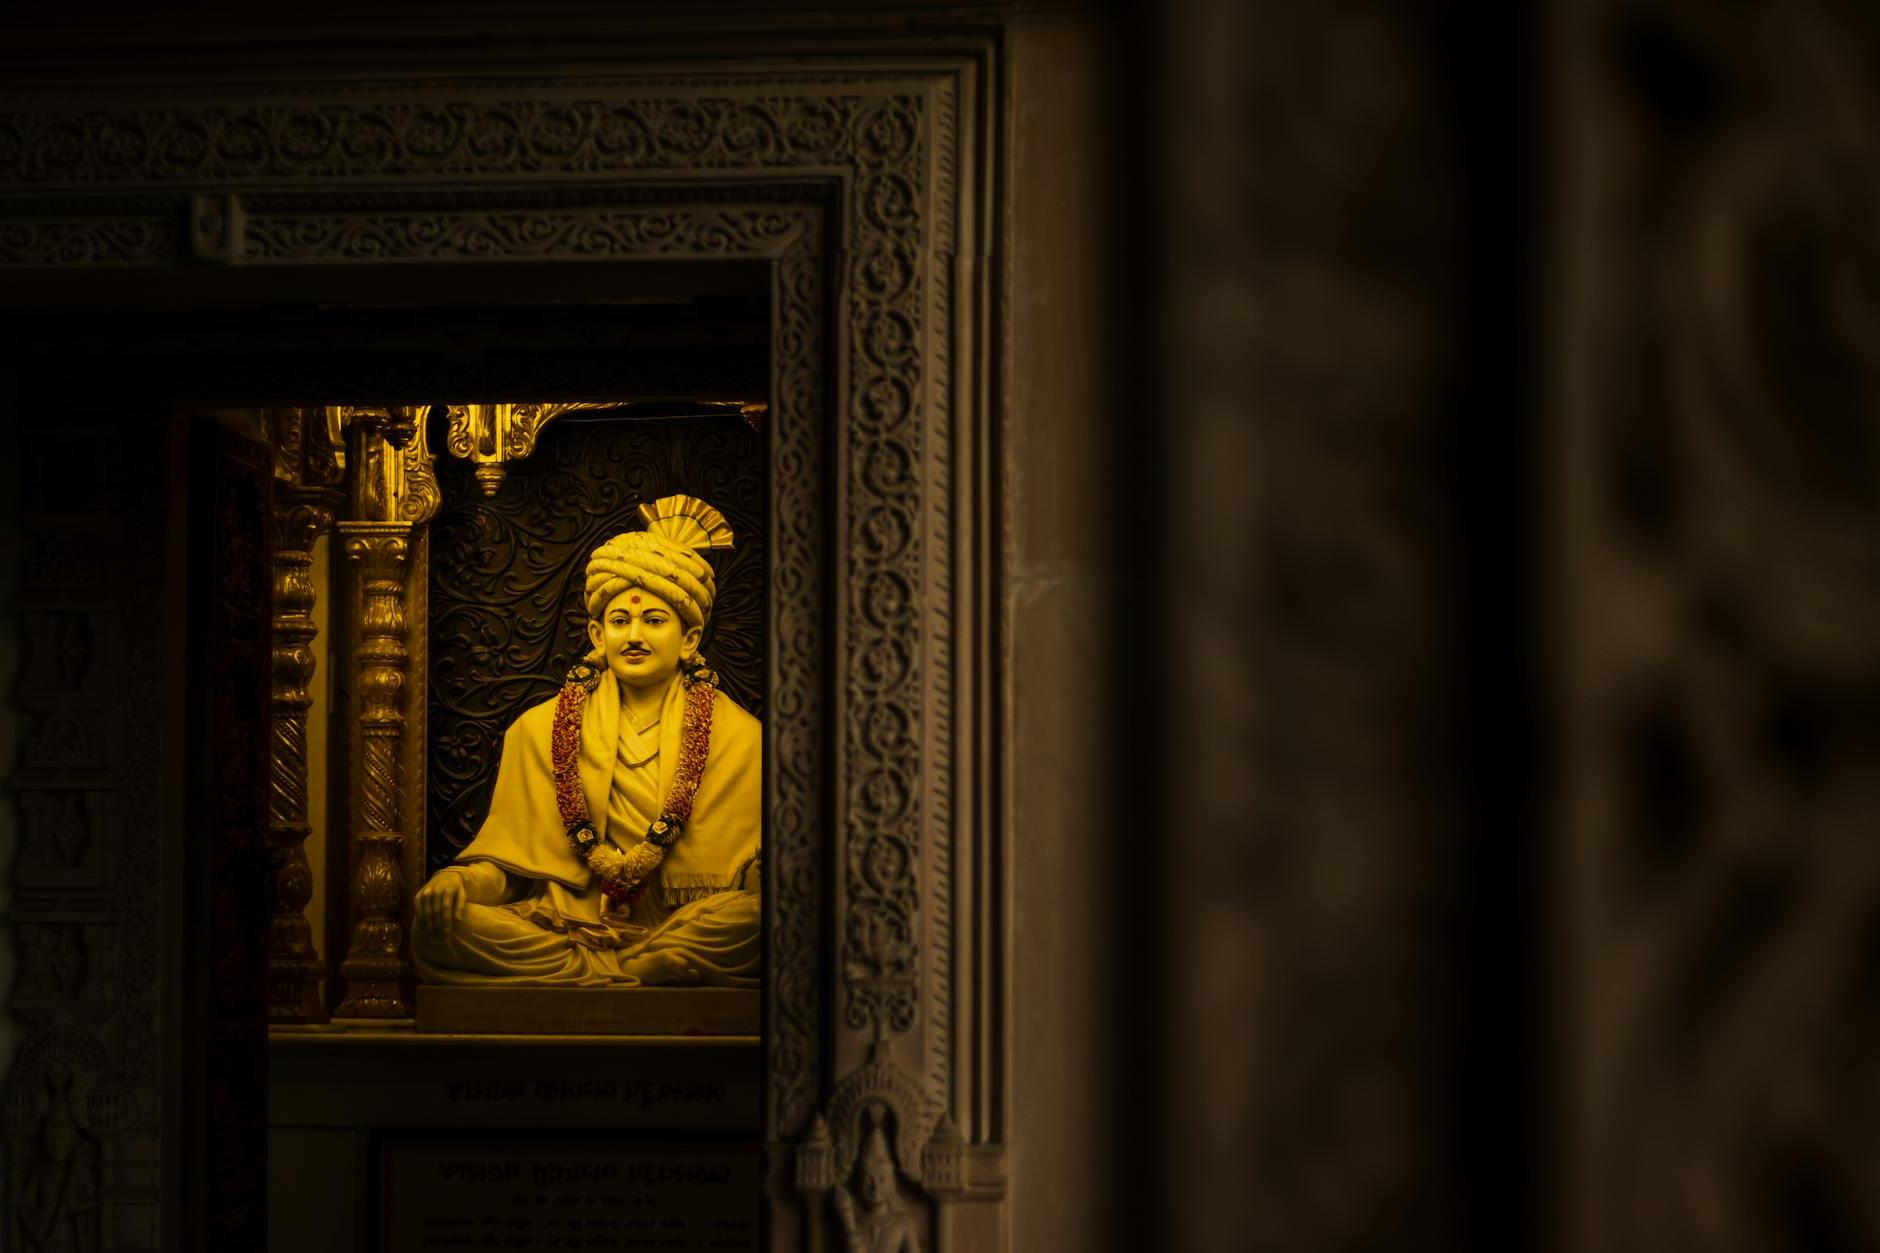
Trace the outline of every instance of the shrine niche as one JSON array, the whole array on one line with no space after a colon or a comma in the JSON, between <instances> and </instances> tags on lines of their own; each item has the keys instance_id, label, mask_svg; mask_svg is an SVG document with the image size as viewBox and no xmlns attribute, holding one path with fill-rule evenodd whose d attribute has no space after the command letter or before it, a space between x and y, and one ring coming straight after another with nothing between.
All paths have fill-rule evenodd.
<instances>
[{"instance_id":1,"label":"shrine niche","mask_svg":"<svg viewBox=\"0 0 1880 1253\"><path fill-rule=\"evenodd\" d=\"M640 65L584 77L468 74L349 86L297 80L93 93L9 92L0 142L0 259L9 270L81 282L125 264L240 284L265 275L269 301L313 282L443 267L547 263L586 275L675 264L760 270L769 305L763 487L754 495L648 482L617 510L677 492L707 499L756 544L720 565L726 615L702 649L765 728L762 1100L744 1078L696 1080L700 1126L734 1122L708 1097L714 1081L761 1117L768 1232L776 1248L839 1248L850 1228L832 1189L854 1188L853 1230L919 1225L919 1246L998 1247L1006 1139L1003 804L997 793L998 519L991 401L998 287L993 258L997 42L975 36L890 48L839 66ZM558 415L523 456L482 444L501 466L451 449L433 409L526 403L484 393L397 394L388 377L357 393L301 393L300 425L345 465L337 482L307 458L277 470L276 497L311 492L332 512L329 665L344 670L347 794L327 819L329 847L347 846L346 928L329 928L320 961L342 958L317 1003L338 1025L313 1022L290 890L280 892L271 971L307 1021L282 1023L272 1046L280 1072L294 1071L322 1034L390 1035L415 1016L409 933L433 833L446 848L473 823L483 732L466 728L552 694L569 649L565 604L543 603L548 629L518 657L516 690L452 722L433 703L464 641L462 676L483 673L468 618L460 638L444 626L469 572L451 567L446 529L510 523L457 502L527 496L532 476L554 474ZM840 1177L823 1182L828 1110L865 1074L875 1105L866 1126L839 1118ZM391 1056L367 1080L387 1111L420 1097L407 1055ZM270 841L291 886L300 814L285 806ZM275 713L291 743L297 675L276 665ZM586 540L614 525L611 505L569 526ZM538 392L542 403L608 403L599 390ZM273 555L296 566L304 552L290 526ZM296 591L277 602L276 621L296 617ZM215 407L259 414L228 392Z\"/></svg>"},{"instance_id":2,"label":"shrine niche","mask_svg":"<svg viewBox=\"0 0 1880 1253\"><path fill-rule=\"evenodd\" d=\"M426 988L418 995L419 1028L486 1027L509 1016L538 1030L649 1029L642 999L604 995L644 986L755 988L760 973L761 721L763 652L762 405L722 405L732 412L640 421L598 407L575 411L532 434L536 450L517 465L493 454L522 450L517 440L477 440L465 409L449 408L446 442L464 469L439 473L441 499L455 503L433 525L428 692L430 707L428 882L417 898L413 953ZM705 991L688 998L711 1009L657 1025L704 1031L738 1017L737 1000ZM584 987L590 1003L535 996L522 1011L512 987ZM514 407L509 422L555 414L553 405ZM757 1030L756 997L747 995L743 1022Z\"/></svg>"}]
</instances>

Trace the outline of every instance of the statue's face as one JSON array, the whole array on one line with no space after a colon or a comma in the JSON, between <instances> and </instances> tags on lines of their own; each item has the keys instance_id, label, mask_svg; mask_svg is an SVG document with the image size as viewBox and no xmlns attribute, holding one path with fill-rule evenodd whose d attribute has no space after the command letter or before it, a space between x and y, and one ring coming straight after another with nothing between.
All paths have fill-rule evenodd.
<instances>
[{"instance_id":1,"label":"statue's face","mask_svg":"<svg viewBox=\"0 0 1880 1253\"><path fill-rule=\"evenodd\" d=\"M882 1204L894 1193L894 1165L885 1153L865 1153L863 1159L859 1182L859 1191L864 1202L872 1207Z\"/></svg>"},{"instance_id":2,"label":"statue's face","mask_svg":"<svg viewBox=\"0 0 1880 1253\"><path fill-rule=\"evenodd\" d=\"M590 641L603 657L611 673L627 686L646 687L668 683L677 671L681 660L695 657L702 632L699 628L688 629L667 602L643 588L634 587L621 592L606 605L599 620L589 622Z\"/></svg>"}]
</instances>

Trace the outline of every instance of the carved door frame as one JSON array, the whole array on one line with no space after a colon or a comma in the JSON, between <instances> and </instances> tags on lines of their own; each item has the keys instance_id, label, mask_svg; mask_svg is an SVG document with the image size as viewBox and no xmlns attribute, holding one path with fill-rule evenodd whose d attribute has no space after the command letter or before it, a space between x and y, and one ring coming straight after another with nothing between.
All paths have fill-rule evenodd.
<instances>
[{"instance_id":1,"label":"carved door frame","mask_svg":"<svg viewBox=\"0 0 1880 1253\"><path fill-rule=\"evenodd\" d=\"M22 306L38 277L78 287L113 271L157 269L188 283L211 267L338 273L360 265L761 261L772 280L771 625L768 810L767 1127L773 1244L781 1248L831 1248L840 1239L826 1195L847 1178L873 1107L892 1110L897 1166L933 1202L939 1247L1003 1248L1006 1034L1001 711L992 669L1004 636L997 610L1001 518L995 464L1002 110L1000 42L992 35L910 37L841 49L791 36L738 49L739 64L633 49L580 76L476 65L338 74L309 60L293 78L151 78L140 84L12 90L0 98L0 265ZM813 57L754 68L769 53Z\"/></svg>"}]
</instances>

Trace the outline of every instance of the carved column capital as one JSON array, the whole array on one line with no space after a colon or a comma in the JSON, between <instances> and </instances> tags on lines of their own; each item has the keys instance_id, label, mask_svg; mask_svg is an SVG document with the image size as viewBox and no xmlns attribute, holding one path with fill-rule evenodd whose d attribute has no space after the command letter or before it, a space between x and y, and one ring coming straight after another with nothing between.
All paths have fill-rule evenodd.
<instances>
[{"instance_id":1,"label":"carved column capital","mask_svg":"<svg viewBox=\"0 0 1880 1253\"><path fill-rule=\"evenodd\" d=\"M333 407L324 411L344 430L351 460L349 516L356 521L428 522L442 501L424 428L432 405L377 407Z\"/></svg>"},{"instance_id":2,"label":"carved column capital","mask_svg":"<svg viewBox=\"0 0 1880 1253\"><path fill-rule=\"evenodd\" d=\"M526 459L534 450L540 429L566 406L538 404L472 404L448 406L449 427L445 445L450 454L473 463L473 475L486 496L495 494L506 477L507 463Z\"/></svg>"}]
</instances>

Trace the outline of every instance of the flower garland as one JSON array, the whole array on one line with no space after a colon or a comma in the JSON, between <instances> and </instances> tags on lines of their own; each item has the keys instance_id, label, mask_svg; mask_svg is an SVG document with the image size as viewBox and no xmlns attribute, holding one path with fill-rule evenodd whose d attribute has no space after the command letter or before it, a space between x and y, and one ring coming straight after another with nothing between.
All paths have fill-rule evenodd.
<instances>
[{"instance_id":1,"label":"flower garland","mask_svg":"<svg viewBox=\"0 0 1880 1253\"><path fill-rule=\"evenodd\" d=\"M598 688L604 672L594 661L584 658L572 667L557 700L551 742L551 754L558 812L577 858L599 877L603 894L614 906L624 908L643 895L649 877L662 861L666 850L684 834L708 753L717 674L702 664L686 668L681 676L686 689L678 766L662 812L649 826L641 842L622 852L602 839L589 813L578 770L582 718L589 695Z\"/></svg>"}]
</instances>

